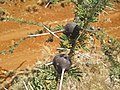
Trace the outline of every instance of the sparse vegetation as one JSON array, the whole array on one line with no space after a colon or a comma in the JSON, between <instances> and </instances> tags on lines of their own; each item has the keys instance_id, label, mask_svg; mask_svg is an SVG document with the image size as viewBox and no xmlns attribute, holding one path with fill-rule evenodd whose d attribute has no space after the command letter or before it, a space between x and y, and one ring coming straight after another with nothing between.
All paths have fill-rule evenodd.
<instances>
[{"instance_id":1,"label":"sparse vegetation","mask_svg":"<svg viewBox=\"0 0 120 90\"><path fill-rule=\"evenodd\" d=\"M0 0L0 4L4 4L6 1L7 0Z\"/></svg>"},{"instance_id":2,"label":"sparse vegetation","mask_svg":"<svg viewBox=\"0 0 120 90\"><path fill-rule=\"evenodd\" d=\"M30 5L26 7L26 11L30 12L31 13L37 12L39 9L37 5L31 5L33 6Z\"/></svg>"},{"instance_id":3,"label":"sparse vegetation","mask_svg":"<svg viewBox=\"0 0 120 90\"><path fill-rule=\"evenodd\" d=\"M6 50L0 51L0 54L4 54L4 55L8 53L13 53L16 48L17 47L18 47L20 43L21 43L27 39L31 37L25 37L23 38L22 38L18 41L13 44L15 45L10 46L8 50Z\"/></svg>"},{"instance_id":4,"label":"sparse vegetation","mask_svg":"<svg viewBox=\"0 0 120 90\"><path fill-rule=\"evenodd\" d=\"M74 90L76 89L77 90L81 89L86 90L85 88L92 90L94 89L99 90L97 89L104 90L112 90L113 88L110 88L109 85L102 85L106 83L105 82L106 77L110 79L110 83L112 83L115 90L119 89L120 81L120 63L119 59L120 51L120 42L119 42L113 38L107 35L101 27L101 29L97 28L93 28L88 24L92 22L97 22L97 17L102 10L104 10L106 7L111 2L108 0L73 0L76 6L75 13L75 17L76 15L74 22L75 22L84 30L81 30L78 37L74 40L75 42L74 46L72 46L73 39L69 38L64 34L61 35L60 38L63 41L60 41L60 48L62 48L65 50L58 50L61 52L65 53L69 50L72 49L77 52L82 51L84 55L86 52L91 54L89 55L91 55L89 58L85 56L85 58L81 57L80 53L74 53L71 59L74 64L66 74L64 78L64 80L67 80L67 78L71 78L74 83L79 86L74 87ZM27 90L26 85L28 89L34 88L32 89L36 90L55 90L57 89L57 85L59 81L60 77L57 77L57 74L55 70L52 65L48 65L48 66L44 64L37 65L36 63L35 67L32 67L32 69L29 69L24 72L28 72L26 75L25 73L18 75L16 75L10 83L10 89L21 90ZM28 21L11 17L5 16L0 11L0 20L3 21L12 21L24 24L36 25L41 27L43 23L40 23L32 21ZM8 52L13 53L16 48L21 43L27 39L33 38L28 36L28 37L21 38L19 41L15 42L16 43L7 50L4 50L0 52L0 54L7 54ZM93 48L94 43L96 43L95 41L93 44L93 39L99 41L101 46L101 51L98 52L100 53L91 53L91 52L95 46ZM97 62L97 59L95 55L99 56L104 58L100 59L102 63L97 64L97 63L94 64L88 63L89 59L91 63L93 60ZM39 8L29 6L26 10L33 13L37 11L38 9ZM30 35L43 33L43 30L39 30L34 33L30 33ZM54 41L53 39L53 35L51 35L48 39L47 41ZM63 28L63 26L58 25L55 29L59 30ZM96 77L100 75L103 75L97 78L100 79L102 78L101 82L98 82L101 80L96 80ZM54 4L62 0L53 0ZM90 80L91 79L95 80L96 81L93 81L93 87L90 83L92 83ZM93 31L85 31L85 29L91 30ZM84 64L81 65L82 61L85 61ZM88 79L89 78L91 78L87 81L84 81ZM68 82L64 81L64 84ZM118 86L116 88L115 84L116 85ZM101 77L106 76L103 78ZM81 83L82 85L78 84ZM85 84L88 83L88 85ZM67 0L70 1L72 0ZM93 57L92 59L90 58ZM105 68L107 67L108 69ZM96 85L99 84L98 86Z\"/></svg>"},{"instance_id":5,"label":"sparse vegetation","mask_svg":"<svg viewBox=\"0 0 120 90\"><path fill-rule=\"evenodd\" d=\"M8 12L4 9L0 7L0 22L2 20L2 16L7 16L8 14Z\"/></svg>"},{"instance_id":6,"label":"sparse vegetation","mask_svg":"<svg viewBox=\"0 0 120 90\"><path fill-rule=\"evenodd\" d=\"M112 1L120 3L120 0L114 0Z\"/></svg>"}]
</instances>

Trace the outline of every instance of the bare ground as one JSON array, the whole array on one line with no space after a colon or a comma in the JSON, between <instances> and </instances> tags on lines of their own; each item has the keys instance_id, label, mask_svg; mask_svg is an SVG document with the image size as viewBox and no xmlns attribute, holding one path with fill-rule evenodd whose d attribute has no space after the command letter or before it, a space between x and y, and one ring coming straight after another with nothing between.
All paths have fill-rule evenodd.
<instances>
[{"instance_id":1,"label":"bare ground","mask_svg":"<svg viewBox=\"0 0 120 90\"><path fill-rule=\"evenodd\" d=\"M55 37L54 40L56 41L49 43L45 42L45 41L47 38L47 36L43 36L41 37L31 38L23 42L16 48L14 53L10 54L0 55L0 77L4 77L3 72L3 71L23 69L29 66L30 66L34 65L36 61L46 61L46 62L51 59L53 57L57 47L59 47L59 42ZM38 10L34 12L30 12L26 11L27 6L36 5L36 1L32 0L32 2L28 1L24 3L18 2L15 4L11 2L10 3L2 4L0 6L1 7L6 10L9 14L15 17L22 18L26 20L32 20L38 22L42 22L50 26L54 26L58 24L64 24L68 22L69 21L73 20L74 14L74 5L72 4L66 5L68 6L63 7L59 5L51 6L51 8L46 8L39 6L37 6ZM38 30L40 30L43 28L31 25L21 24L14 22L0 22L0 50L8 49L9 47L10 46L14 44L14 42L19 40L20 38L25 37L26 37L28 33L32 33ZM77 90L93 90L95 86L97 89L95 90L112 90L110 85L109 84L109 80L107 80L108 76L108 70L102 65L98 66L90 66L89 68L85 68L80 66L80 68L84 70L89 70L85 72L90 72L87 78L86 75L84 79L89 81L84 82L77 87ZM100 19L100 21L96 23L92 23L93 26L98 27L105 28L107 33L120 41L120 15L120 5L118 4L114 4L114 6L112 10L105 10L105 12L102 12L98 18ZM99 74L102 75L98 78L100 79L98 81L97 78L99 75ZM72 84L78 85L78 84L70 82L72 87ZM118 89L114 88L114 90L119 90L119 87ZM108 83L108 86L104 84ZM105 72L104 70L106 70L106 74ZM102 73L100 74L100 72L104 72ZM106 82L102 82L106 80ZM106 76L106 77L103 76L107 75ZM72 89L75 90L75 88ZM92 74L95 73L97 74Z\"/></svg>"}]
</instances>

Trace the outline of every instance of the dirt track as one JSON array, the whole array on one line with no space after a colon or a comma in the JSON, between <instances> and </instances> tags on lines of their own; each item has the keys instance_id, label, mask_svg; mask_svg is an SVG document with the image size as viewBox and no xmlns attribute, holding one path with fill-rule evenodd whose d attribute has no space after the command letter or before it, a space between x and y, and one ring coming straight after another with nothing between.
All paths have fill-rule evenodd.
<instances>
[{"instance_id":1,"label":"dirt track","mask_svg":"<svg viewBox=\"0 0 120 90\"><path fill-rule=\"evenodd\" d=\"M44 60L43 58L47 55L49 56L53 54L56 49L59 45L59 41L56 39L55 38L55 42L50 43L46 43L45 41L47 38L45 35L44 37L40 37L29 39L22 43L16 48L15 52L11 54L1 55L0 56L0 69L10 70L17 69L22 69L30 65L32 65L38 60ZM25 3L17 3L17 5L16 5L13 3L11 3L0 5L2 8L6 9L9 14L16 17L25 19L26 20L33 20L37 22L51 22L59 24L64 24L67 22L65 21L70 21L74 16L74 12L73 7L75 7L71 4L64 7L59 6L55 6L50 8L38 7L38 11L34 12L35 13L30 13L25 10L26 7L31 4L29 1ZM0 22L0 50L8 49L9 47L10 46L14 44L14 42L18 40L23 37L27 36L28 33L31 33L36 31L41 28L39 27L30 25L15 23L17 22ZM92 24L92 25L97 26L104 28L108 29L107 30L106 32L116 38L120 41L120 18L120 5L116 4L114 8L116 10L107 11L107 15L106 13L100 15L100 22ZM102 22L106 19L110 19L108 21L104 22ZM49 47L50 47L50 49L46 48ZM35 3L34 0L33 1L33 3ZM61 22L64 21L66 22Z\"/></svg>"}]
</instances>

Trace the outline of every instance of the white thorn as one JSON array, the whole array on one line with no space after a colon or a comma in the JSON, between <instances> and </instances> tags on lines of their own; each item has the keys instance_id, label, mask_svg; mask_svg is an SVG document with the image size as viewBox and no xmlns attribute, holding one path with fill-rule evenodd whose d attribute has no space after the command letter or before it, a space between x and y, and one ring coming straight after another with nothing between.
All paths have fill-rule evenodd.
<instances>
[{"instance_id":1,"label":"white thorn","mask_svg":"<svg viewBox=\"0 0 120 90\"><path fill-rule=\"evenodd\" d=\"M49 62L49 63L44 64L47 66L54 64L53 63L53 62Z\"/></svg>"},{"instance_id":2,"label":"white thorn","mask_svg":"<svg viewBox=\"0 0 120 90\"><path fill-rule=\"evenodd\" d=\"M26 90L28 90L26 83L23 81L23 83L25 87Z\"/></svg>"},{"instance_id":3,"label":"white thorn","mask_svg":"<svg viewBox=\"0 0 120 90\"><path fill-rule=\"evenodd\" d=\"M44 25L43 26L46 30L57 38L60 39L55 33L50 30Z\"/></svg>"},{"instance_id":4,"label":"white thorn","mask_svg":"<svg viewBox=\"0 0 120 90\"><path fill-rule=\"evenodd\" d=\"M46 4L45 8L47 8L50 3L50 1Z\"/></svg>"},{"instance_id":5,"label":"white thorn","mask_svg":"<svg viewBox=\"0 0 120 90\"><path fill-rule=\"evenodd\" d=\"M27 36L33 37L40 36L49 35L51 33L44 33L40 34L29 35ZM54 33L60 33L64 31L62 30L53 32Z\"/></svg>"},{"instance_id":6,"label":"white thorn","mask_svg":"<svg viewBox=\"0 0 120 90\"><path fill-rule=\"evenodd\" d=\"M62 83L65 70L66 69L62 69L62 71L60 83L59 90L62 90Z\"/></svg>"},{"instance_id":7,"label":"white thorn","mask_svg":"<svg viewBox=\"0 0 120 90\"><path fill-rule=\"evenodd\" d=\"M30 82L28 82L29 87L30 85L31 90L34 90Z\"/></svg>"},{"instance_id":8,"label":"white thorn","mask_svg":"<svg viewBox=\"0 0 120 90\"><path fill-rule=\"evenodd\" d=\"M4 90L8 90L8 89L4 87Z\"/></svg>"}]
</instances>

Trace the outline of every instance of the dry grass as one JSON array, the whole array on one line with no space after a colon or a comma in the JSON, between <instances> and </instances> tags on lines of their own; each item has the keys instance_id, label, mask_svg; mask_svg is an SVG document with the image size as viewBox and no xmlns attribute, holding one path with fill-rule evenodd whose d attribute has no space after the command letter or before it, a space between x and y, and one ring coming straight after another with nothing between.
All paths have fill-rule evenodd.
<instances>
[{"instance_id":1,"label":"dry grass","mask_svg":"<svg viewBox=\"0 0 120 90\"><path fill-rule=\"evenodd\" d=\"M72 62L73 62L73 65L76 65L79 69L79 71L83 73L81 73L82 77L81 76L80 81L78 81L74 78L70 76L69 78L67 72L65 76L63 76L67 79L65 79L63 84L63 88L62 90L94 90L120 90L120 86L119 83L112 83L110 79L110 66L111 66L109 62L104 58L106 58L101 51L97 51L99 52L89 53L85 53L88 55L90 55L90 58L86 58L82 57L78 54L75 55ZM12 76L12 80L5 82L7 83L9 82L10 87L9 90L25 90L25 85L24 87L23 82L24 80L27 84L33 78L36 72L35 71L40 68L43 64L49 60L50 62L51 58L51 54L53 56L55 55L50 53L52 52L46 47L45 48L43 51L44 54L48 56L48 57L45 58L45 62L41 62L39 61L32 67L30 67L22 71L18 71L16 72L16 76ZM57 85L58 88L59 84L59 82ZM21 72L23 73L18 73ZM119 57L118 58L119 60Z\"/></svg>"}]
</instances>

